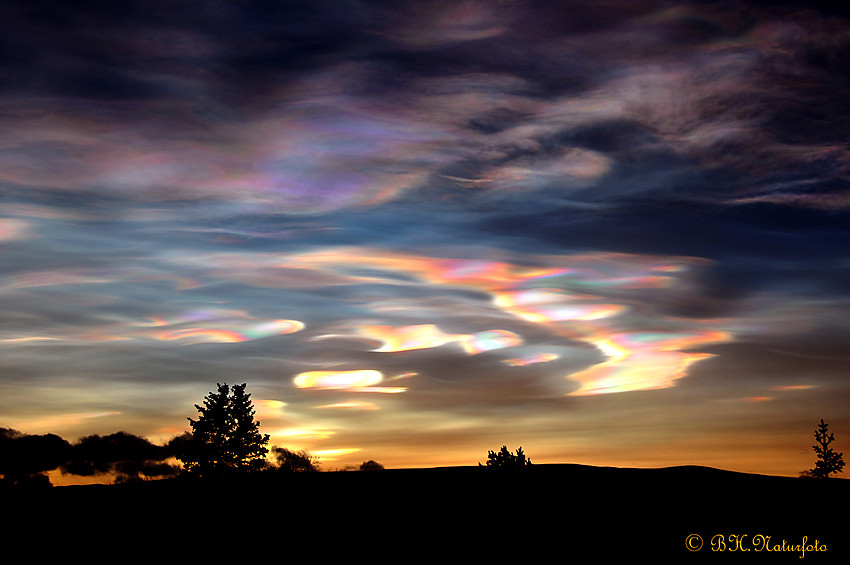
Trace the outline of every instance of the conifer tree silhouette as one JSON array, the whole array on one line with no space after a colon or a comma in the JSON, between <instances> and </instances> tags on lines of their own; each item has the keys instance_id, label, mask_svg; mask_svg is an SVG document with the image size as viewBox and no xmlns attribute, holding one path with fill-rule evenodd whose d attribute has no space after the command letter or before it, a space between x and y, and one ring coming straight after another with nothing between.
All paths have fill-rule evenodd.
<instances>
[{"instance_id":1,"label":"conifer tree silhouette","mask_svg":"<svg viewBox=\"0 0 850 565\"><path fill-rule=\"evenodd\" d=\"M235 472L244 472L260 470L265 466L265 457L268 452L269 435L260 435L258 422L254 421L254 410L249 393L245 393L246 384L236 385L231 388L226 384L218 384L218 392L211 392L205 397L204 406L194 405L200 414L197 420L189 419L192 430L191 435L184 443L178 457L183 461L185 469L190 475L205 476L218 476Z\"/></svg>"},{"instance_id":2,"label":"conifer tree silhouette","mask_svg":"<svg viewBox=\"0 0 850 565\"><path fill-rule=\"evenodd\" d=\"M834 434L828 432L828 426L822 418L814 435L817 443L812 446L817 455L817 460L815 466L811 471L811 477L827 479L831 473L840 473L844 466L843 453L837 452L829 445L834 439Z\"/></svg>"}]
</instances>

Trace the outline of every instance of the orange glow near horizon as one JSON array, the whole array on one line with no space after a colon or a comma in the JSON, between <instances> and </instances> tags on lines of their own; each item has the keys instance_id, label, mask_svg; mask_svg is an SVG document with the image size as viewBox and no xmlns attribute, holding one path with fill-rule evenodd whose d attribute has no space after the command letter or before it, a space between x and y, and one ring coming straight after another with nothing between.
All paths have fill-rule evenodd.
<instances>
[{"instance_id":1,"label":"orange glow near horizon","mask_svg":"<svg viewBox=\"0 0 850 565\"><path fill-rule=\"evenodd\" d=\"M796 455L788 455L795 451L791 445L759 445L757 450L746 446L730 449L732 440L722 438L695 440L691 443L651 447L618 448L616 454L606 453L604 449L577 448L562 456L548 454L549 449L532 441L522 443L523 450L535 465L575 464L606 467L654 469L687 465L702 465L730 471L768 475L795 477L803 470L811 467L813 459L807 452L796 450ZM281 430L271 434L270 445L283 446L294 451L305 451L318 458L319 469L329 471L358 468L365 460L375 460L388 469L397 469L475 466L486 459L487 449L496 449L498 445L482 444L480 448L449 449L421 455L398 456L410 450L400 445L388 445L380 449L349 446L320 448L316 446L335 435L330 430L308 429ZM112 483L115 478L113 474L101 474L90 476L65 475L59 469L48 472L51 483L56 486ZM800 438L790 438L790 442L807 444L809 436L803 433ZM512 450L517 446L509 445Z\"/></svg>"}]
</instances>

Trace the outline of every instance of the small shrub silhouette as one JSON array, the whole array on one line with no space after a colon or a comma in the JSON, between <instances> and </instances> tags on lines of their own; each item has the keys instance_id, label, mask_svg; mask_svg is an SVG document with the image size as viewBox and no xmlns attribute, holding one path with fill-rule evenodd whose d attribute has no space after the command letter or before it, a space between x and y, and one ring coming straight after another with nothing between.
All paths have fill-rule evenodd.
<instances>
[{"instance_id":1,"label":"small shrub silhouette","mask_svg":"<svg viewBox=\"0 0 850 565\"><path fill-rule=\"evenodd\" d=\"M360 465L359 470L364 471L369 471L384 470L385 468L383 465L373 460L368 460L370 461L365 461Z\"/></svg>"},{"instance_id":2,"label":"small shrub silhouette","mask_svg":"<svg viewBox=\"0 0 850 565\"><path fill-rule=\"evenodd\" d=\"M524 469L532 465L531 459L530 461L523 452L521 446L517 449L516 454L511 453L506 446L502 446L500 452L488 451L488 459L485 466L501 470Z\"/></svg>"}]
</instances>

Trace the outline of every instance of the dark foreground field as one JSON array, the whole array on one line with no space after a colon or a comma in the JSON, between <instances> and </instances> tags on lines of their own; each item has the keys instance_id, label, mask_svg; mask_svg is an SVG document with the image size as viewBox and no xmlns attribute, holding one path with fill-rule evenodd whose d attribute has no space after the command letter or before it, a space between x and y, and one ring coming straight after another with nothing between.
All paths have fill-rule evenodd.
<instances>
[{"instance_id":1,"label":"dark foreground field","mask_svg":"<svg viewBox=\"0 0 850 565\"><path fill-rule=\"evenodd\" d=\"M191 555L195 552L228 560L287 559L289 552L306 552L314 561L377 559L384 561L501 561L517 559L585 563L619 560L685 563L701 559L722 562L741 556L747 561L830 563L848 555L847 511L850 500L850 481L835 478L826 481L742 474L701 467L653 469L600 468L577 465L537 465L524 472L505 473L474 467L265 475L252 480L202 483L176 480L127 485L62 487L8 496L4 504L8 542L38 536L84 554L100 563L99 551Z\"/></svg>"}]
</instances>

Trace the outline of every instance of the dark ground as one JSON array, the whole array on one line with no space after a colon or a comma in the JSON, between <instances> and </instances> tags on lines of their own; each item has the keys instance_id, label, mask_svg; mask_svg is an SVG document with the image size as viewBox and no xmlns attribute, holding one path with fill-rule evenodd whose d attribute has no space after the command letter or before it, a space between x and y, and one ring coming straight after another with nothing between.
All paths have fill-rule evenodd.
<instances>
[{"instance_id":1,"label":"dark ground","mask_svg":"<svg viewBox=\"0 0 850 565\"><path fill-rule=\"evenodd\" d=\"M474 467L265 475L252 480L203 483L175 480L126 485L56 487L39 492L7 494L4 506L6 542L15 544L31 538L51 541L28 546L43 551L62 547L72 556L77 551L99 563L106 557L129 553L162 557L201 556L195 552L225 559L286 561L302 552L314 562L375 559L383 561L504 561L518 559L562 563L630 562L687 563L697 561L728 562L736 557L747 561L821 563L848 562L847 508L850 501L850 482L843 479L818 480L743 474L702 467L651 469L600 468L577 465L537 465L524 472L500 472ZM689 551L685 541L694 533L703 539L700 551ZM804 542L811 547L804 554L792 548L781 550ZM770 536L768 552L757 536Z\"/></svg>"}]
</instances>

